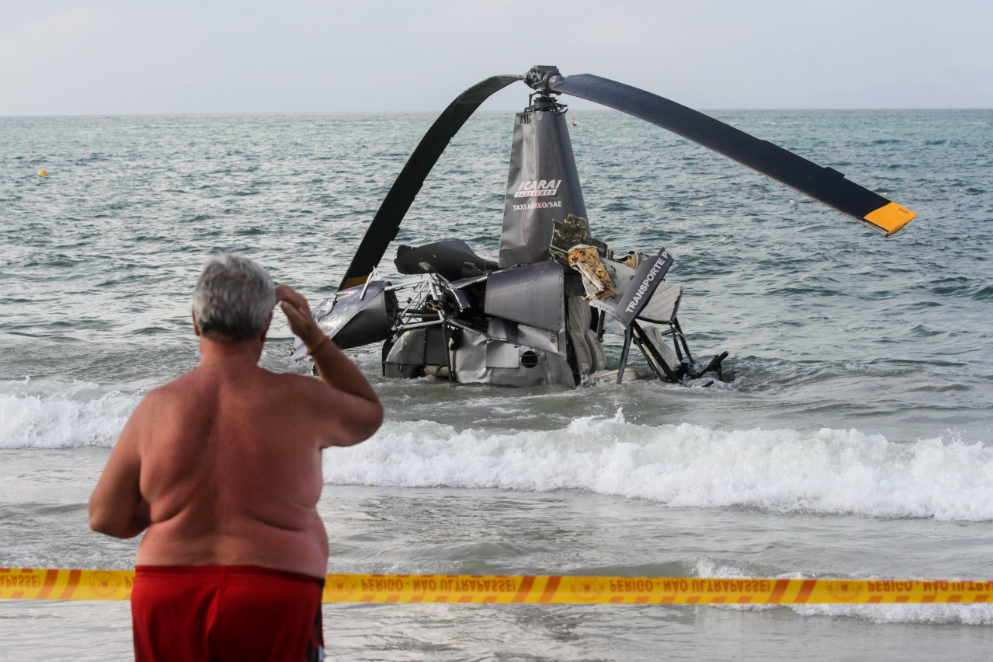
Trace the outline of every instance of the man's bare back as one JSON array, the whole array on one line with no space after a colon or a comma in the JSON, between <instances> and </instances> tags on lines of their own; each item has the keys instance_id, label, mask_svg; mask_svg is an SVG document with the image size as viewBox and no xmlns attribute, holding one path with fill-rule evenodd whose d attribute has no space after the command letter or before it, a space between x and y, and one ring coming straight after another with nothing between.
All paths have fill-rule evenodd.
<instances>
[{"instance_id":1,"label":"man's bare back","mask_svg":"<svg viewBox=\"0 0 993 662\"><path fill-rule=\"evenodd\" d=\"M329 421L331 404L312 388L314 380L292 375L276 375L250 364L223 366L201 366L150 395L137 423L143 466L151 468L140 476L141 493L151 504L151 525L141 544L135 562L144 565L257 565L324 576L327 562L327 536L315 507L322 489L321 449L334 444L335 422ZM314 411L323 411L324 417L315 416Z\"/></svg>"},{"instance_id":2,"label":"man's bare back","mask_svg":"<svg viewBox=\"0 0 993 662\"><path fill-rule=\"evenodd\" d=\"M357 444L372 435L382 422L382 407L362 373L325 337L311 317L306 300L287 286L276 287L276 295L294 333L308 345L322 380L290 374L274 374L257 366L265 338L223 343L200 335L201 363L193 370L146 396L126 425L90 501L91 528L115 537L133 537L148 528L137 553L137 565L250 565L302 573L321 578L326 574L328 547L325 529L315 507L322 489L321 448Z\"/></svg>"}]
</instances>

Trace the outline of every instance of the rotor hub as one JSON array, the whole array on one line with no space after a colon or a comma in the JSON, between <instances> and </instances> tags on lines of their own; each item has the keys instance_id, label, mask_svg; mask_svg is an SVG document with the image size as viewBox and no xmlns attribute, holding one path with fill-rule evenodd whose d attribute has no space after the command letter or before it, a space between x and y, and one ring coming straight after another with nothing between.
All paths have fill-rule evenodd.
<instances>
[{"instance_id":1,"label":"rotor hub","mask_svg":"<svg viewBox=\"0 0 993 662\"><path fill-rule=\"evenodd\" d=\"M524 82L531 88L545 96L556 93L551 87L565 80L556 66L548 65L535 65L525 75Z\"/></svg>"}]
</instances>

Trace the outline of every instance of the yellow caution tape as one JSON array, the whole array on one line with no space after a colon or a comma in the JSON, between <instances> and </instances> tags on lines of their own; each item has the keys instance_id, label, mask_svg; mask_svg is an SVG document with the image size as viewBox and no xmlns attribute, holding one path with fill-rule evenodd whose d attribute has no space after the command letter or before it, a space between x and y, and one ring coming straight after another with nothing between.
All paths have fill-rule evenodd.
<instances>
[{"instance_id":1,"label":"yellow caution tape","mask_svg":"<svg viewBox=\"0 0 993 662\"><path fill-rule=\"evenodd\" d=\"M135 575L134 571L60 569L22 569L0 568L0 599L108 600L125 600L129 598L133 587Z\"/></svg>"},{"instance_id":2,"label":"yellow caution tape","mask_svg":"<svg viewBox=\"0 0 993 662\"><path fill-rule=\"evenodd\" d=\"M920 580L751 579L562 576L402 575L328 574L322 599L326 603L476 603L509 604L525 603L582 604L802 604L986 603L993 602L993 581ZM105 600L129 600L135 578L135 571L0 568L0 599Z\"/></svg>"}]
</instances>

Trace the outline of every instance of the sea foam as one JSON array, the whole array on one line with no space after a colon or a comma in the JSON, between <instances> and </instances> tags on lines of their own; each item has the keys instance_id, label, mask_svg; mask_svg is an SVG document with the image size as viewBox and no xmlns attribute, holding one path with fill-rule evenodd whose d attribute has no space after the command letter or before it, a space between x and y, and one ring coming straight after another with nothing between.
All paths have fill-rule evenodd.
<instances>
[{"instance_id":1,"label":"sea foam","mask_svg":"<svg viewBox=\"0 0 993 662\"><path fill-rule=\"evenodd\" d=\"M84 382L60 383L23 381L0 382L0 448L68 448L84 446L112 446L129 416L140 400L140 394L125 394L115 390L107 390L95 384Z\"/></svg>"},{"instance_id":2,"label":"sea foam","mask_svg":"<svg viewBox=\"0 0 993 662\"><path fill-rule=\"evenodd\" d=\"M964 443L953 435L901 443L854 429L782 430L757 429L722 431L691 424L650 426L626 422L620 409L613 418L582 417L557 430L515 430L499 432L454 427L433 421L387 422L373 438L358 446L326 451L323 469L326 483L416 487L493 488L537 492L570 489L656 501L674 507L748 507L771 511L852 514L880 517L932 518L953 521L993 521L993 449L980 443ZM0 448L70 448L84 446L111 447L142 394L124 393L84 382L60 383L9 381L0 383Z\"/></svg>"},{"instance_id":3,"label":"sea foam","mask_svg":"<svg viewBox=\"0 0 993 662\"><path fill-rule=\"evenodd\" d=\"M690 424L649 426L626 423L620 410L613 419L580 418L561 430L495 433L461 430L429 421L389 423L371 440L354 448L332 450L324 455L325 482L340 484L490 488L532 491L579 489L604 494L646 499L683 507L751 507L780 512L850 513L869 516L929 518L980 522L993 519L993 449L952 439L925 439L909 443L894 443L879 435L869 435L856 430L716 430Z\"/></svg>"}]
</instances>

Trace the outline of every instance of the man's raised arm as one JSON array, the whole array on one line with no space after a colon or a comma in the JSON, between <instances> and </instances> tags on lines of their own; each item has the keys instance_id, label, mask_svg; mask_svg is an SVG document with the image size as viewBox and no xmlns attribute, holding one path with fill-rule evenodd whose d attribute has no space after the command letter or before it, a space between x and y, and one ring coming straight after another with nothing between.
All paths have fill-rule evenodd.
<instances>
[{"instance_id":1,"label":"man's raised arm","mask_svg":"<svg viewBox=\"0 0 993 662\"><path fill-rule=\"evenodd\" d=\"M287 285L283 284L276 287L276 297L287 319L292 332L303 341L313 359L321 380L330 387L348 396L348 414L342 417L342 428L336 445L349 446L371 437L383 422L383 408L374 390L359 369L324 333L313 319L306 299Z\"/></svg>"}]
</instances>

